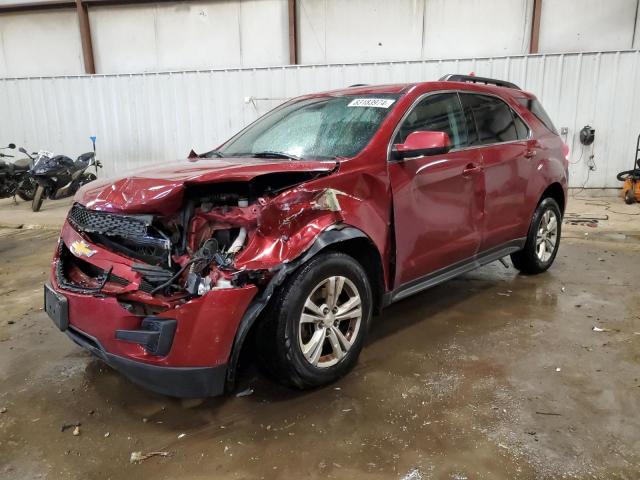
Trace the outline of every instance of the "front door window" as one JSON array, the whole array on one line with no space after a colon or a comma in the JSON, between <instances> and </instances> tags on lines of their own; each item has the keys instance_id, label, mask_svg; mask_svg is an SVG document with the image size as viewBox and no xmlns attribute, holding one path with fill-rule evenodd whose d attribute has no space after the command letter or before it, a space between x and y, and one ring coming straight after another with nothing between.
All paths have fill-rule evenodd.
<instances>
[{"instance_id":1,"label":"front door window","mask_svg":"<svg viewBox=\"0 0 640 480\"><path fill-rule=\"evenodd\" d=\"M448 134L453 148L459 148L467 145L467 132L463 113L458 96L454 93L445 93L427 96L417 104L405 119L394 140L394 144L400 144L404 142L409 134L418 131L440 131Z\"/></svg>"}]
</instances>

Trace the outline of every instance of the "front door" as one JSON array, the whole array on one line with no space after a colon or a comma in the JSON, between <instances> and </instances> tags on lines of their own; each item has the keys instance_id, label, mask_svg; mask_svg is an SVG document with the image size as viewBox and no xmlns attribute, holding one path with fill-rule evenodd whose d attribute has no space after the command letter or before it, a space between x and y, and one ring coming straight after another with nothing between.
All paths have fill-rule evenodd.
<instances>
[{"instance_id":1,"label":"front door","mask_svg":"<svg viewBox=\"0 0 640 480\"><path fill-rule=\"evenodd\" d=\"M484 194L481 149L459 150L467 145L467 129L459 98L456 93L428 94L418 102L404 119L393 141L394 144L404 143L407 136L414 131L442 131L449 135L453 147L450 153L389 161L389 172L392 189L396 247L396 271L395 286L398 287L459 262L472 258L479 251Z\"/></svg>"}]
</instances>

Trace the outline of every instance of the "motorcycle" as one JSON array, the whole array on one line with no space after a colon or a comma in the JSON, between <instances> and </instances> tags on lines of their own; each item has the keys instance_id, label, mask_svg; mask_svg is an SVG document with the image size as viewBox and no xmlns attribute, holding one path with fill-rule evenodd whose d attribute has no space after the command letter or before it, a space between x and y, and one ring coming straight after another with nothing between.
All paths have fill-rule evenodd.
<instances>
[{"instance_id":1,"label":"motorcycle","mask_svg":"<svg viewBox=\"0 0 640 480\"><path fill-rule=\"evenodd\" d=\"M45 198L56 200L74 195L80 187L92 181L97 179L97 170L102 167L101 162L95 158L95 137L91 137L93 144L93 151L81 154L75 161L65 155L55 155L50 152L42 150L37 154L30 172L31 175L38 185L32 201L32 210L35 212L39 211ZM95 167L95 174L86 171L91 167Z\"/></svg>"},{"instance_id":2,"label":"motorcycle","mask_svg":"<svg viewBox=\"0 0 640 480\"><path fill-rule=\"evenodd\" d=\"M37 185L29 173L31 166L31 160L28 158L22 158L12 162L3 160L3 158L14 158L14 155L5 154L0 152L0 198L8 198L17 196L26 201L31 201L34 197ZM16 145L11 143L6 147L0 148L0 150L15 149Z\"/></svg>"}]
</instances>

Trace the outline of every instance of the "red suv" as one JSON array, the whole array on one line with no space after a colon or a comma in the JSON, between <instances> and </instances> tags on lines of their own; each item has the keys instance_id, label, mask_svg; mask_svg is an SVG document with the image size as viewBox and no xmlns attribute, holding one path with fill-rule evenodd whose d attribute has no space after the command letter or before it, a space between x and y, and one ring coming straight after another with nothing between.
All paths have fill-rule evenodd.
<instances>
[{"instance_id":1,"label":"red suv","mask_svg":"<svg viewBox=\"0 0 640 480\"><path fill-rule=\"evenodd\" d=\"M510 254L514 267L527 274L543 273L553 262L558 248L567 188L566 148L536 98L512 84L492 79L451 75L437 82L376 86L359 86L296 98L269 112L212 152L189 155L189 159L148 169L117 179L91 182L79 191L63 227L53 261L50 285L45 286L45 311L70 338L140 385L164 394L181 397L200 397L219 394L232 386L242 346L257 350L261 364L280 382L303 389L332 382L353 367L362 348L372 316L386 305Z\"/></svg>"}]
</instances>

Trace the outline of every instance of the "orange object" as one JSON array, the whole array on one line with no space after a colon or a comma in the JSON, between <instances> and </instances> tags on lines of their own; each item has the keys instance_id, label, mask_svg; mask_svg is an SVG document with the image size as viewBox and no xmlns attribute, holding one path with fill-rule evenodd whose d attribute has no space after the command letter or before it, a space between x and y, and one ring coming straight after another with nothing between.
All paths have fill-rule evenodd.
<instances>
[{"instance_id":1,"label":"orange object","mask_svg":"<svg viewBox=\"0 0 640 480\"><path fill-rule=\"evenodd\" d=\"M640 180L635 180L632 178L627 178L624 182L622 190L622 196L625 201L625 203L630 204L637 202L640 202Z\"/></svg>"},{"instance_id":2,"label":"orange object","mask_svg":"<svg viewBox=\"0 0 640 480\"><path fill-rule=\"evenodd\" d=\"M618 173L616 178L620 181L624 182L622 190L622 196L626 204L632 204L636 202L640 202L640 135L638 135L635 154L633 164L633 169Z\"/></svg>"}]
</instances>

